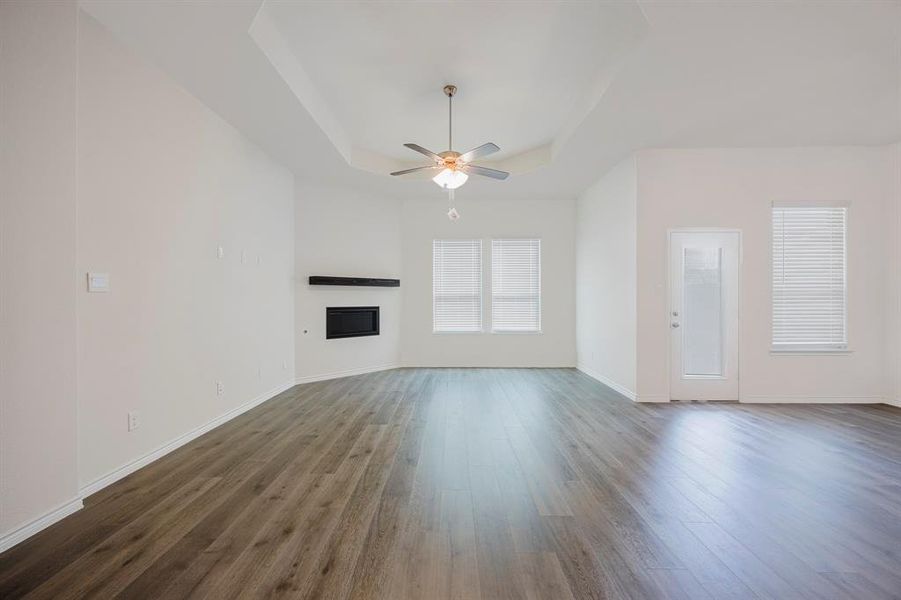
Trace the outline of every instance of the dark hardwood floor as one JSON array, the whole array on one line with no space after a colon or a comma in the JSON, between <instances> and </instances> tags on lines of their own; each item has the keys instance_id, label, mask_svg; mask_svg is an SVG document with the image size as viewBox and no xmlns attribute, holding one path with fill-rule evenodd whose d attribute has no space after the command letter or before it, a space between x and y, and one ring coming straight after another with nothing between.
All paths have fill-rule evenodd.
<instances>
[{"instance_id":1,"label":"dark hardwood floor","mask_svg":"<svg viewBox=\"0 0 901 600\"><path fill-rule=\"evenodd\" d=\"M765 406L697 404L636 405L574 370L402 369L296 387L89 498L83 509L0 556L0 598L13 598L372 598L389 599L494 598L901 598L901 410L885 406Z\"/></svg>"}]
</instances>

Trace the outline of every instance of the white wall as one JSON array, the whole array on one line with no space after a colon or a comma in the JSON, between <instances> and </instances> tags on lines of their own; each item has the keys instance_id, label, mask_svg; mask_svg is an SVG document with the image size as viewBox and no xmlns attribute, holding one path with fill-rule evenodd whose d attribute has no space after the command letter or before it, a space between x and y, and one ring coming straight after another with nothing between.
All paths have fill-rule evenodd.
<instances>
[{"instance_id":1,"label":"white wall","mask_svg":"<svg viewBox=\"0 0 901 600\"><path fill-rule=\"evenodd\" d=\"M577 362L579 369L600 380L634 400L636 387L636 295L637 177L635 156L631 155L612 169L579 197L576 206L576 338Z\"/></svg>"},{"instance_id":2,"label":"white wall","mask_svg":"<svg viewBox=\"0 0 901 600\"><path fill-rule=\"evenodd\" d=\"M400 224L400 204L395 200L383 199L348 188L298 185L296 196L295 240L296 354L296 375L299 382L399 365L400 356L402 288L311 286L307 282L310 275L352 276L388 278L400 278L403 287ZM325 309L329 306L380 306L380 336L325 340Z\"/></svg>"},{"instance_id":3,"label":"white wall","mask_svg":"<svg viewBox=\"0 0 901 600\"><path fill-rule=\"evenodd\" d=\"M459 221L450 222L445 215L447 207L437 191L434 198L404 202L402 223L404 274L401 284L404 306L402 361L405 366L559 367L575 365L574 315L575 311L574 288L574 201L566 199L543 201L466 201L465 186L458 194L457 206L462 216ZM483 264L490 260L490 241L493 237L539 237L542 241L542 334L487 334L490 327L490 282L488 271L484 269L483 322L486 334L434 334L432 328L432 240L437 239L483 239Z\"/></svg>"},{"instance_id":4,"label":"white wall","mask_svg":"<svg viewBox=\"0 0 901 600\"><path fill-rule=\"evenodd\" d=\"M78 318L79 476L84 486L250 401L267 397L293 381L293 226L293 177L204 105L153 68L136 59L91 17L81 14L79 43ZM88 294L82 279L87 271L110 272L112 291L107 294ZM127 432L127 412L140 412L140 429ZM224 395L217 396L216 380L224 383ZM29 434L44 430L31 422ZM224 258L216 258L219 245L224 248Z\"/></svg>"},{"instance_id":5,"label":"white wall","mask_svg":"<svg viewBox=\"0 0 901 600\"><path fill-rule=\"evenodd\" d=\"M883 263L886 283L886 359L885 363L886 381L886 400L901 407L901 142L886 148L886 167L887 181L886 186L887 206L885 223L886 257Z\"/></svg>"},{"instance_id":6,"label":"white wall","mask_svg":"<svg viewBox=\"0 0 901 600\"><path fill-rule=\"evenodd\" d=\"M4 2L0 4L0 214L0 548L16 540L5 537L32 520L74 500L77 505L76 380L76 311L74 250L76 231L76 4L60 2Z\"/></svg>"},{"instance_id":7,"label":"white wall","mask_svg":"<svg viewBox=\"0 0 901 600\"><path fill-rule=\"evenodd\" d=\"M666 284L667 229L682 227L723 227L743 230L743 262L741 270L740 395L745 402L879 402L883 395L885 286L883 230L885 216L883 148L808 148L804 149L739 149L655 150L640 152L638 161L638 399L657 400L669 398L667 361L668 335ZM814 356L791 356L770 354L771 313L770 206L775 200L849 205L848 260L848 323L850 354Z\"/></svg>"}]
</instances>

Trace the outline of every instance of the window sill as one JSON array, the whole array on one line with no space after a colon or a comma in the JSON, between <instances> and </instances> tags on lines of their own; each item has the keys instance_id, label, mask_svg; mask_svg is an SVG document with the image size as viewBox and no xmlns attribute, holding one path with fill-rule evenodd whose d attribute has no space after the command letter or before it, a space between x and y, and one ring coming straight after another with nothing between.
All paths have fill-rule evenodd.
<instances>
[{"instance_id":1,"label":"window sill","mask_svg":"<svg viewBox=\"0 0 901 600\"><path fill-rule=\"evenodd\" d=\"M853 354L854 351L849 349L770 349L770 355L779 356L812 356L835 355L846 355Z\"/></svg>"},{"instance_id":2,"label":"window sill","mask_svg":"<svg viewBox=\"0 0 901 600\"><path fill-rule=\"evenodd\" d=\"M536 331L513 331L497 330L493 330L489 333L497 335L542 335L543 331L540 330Z\"/></svg>"},{"instance_id":3,"label":"window sill","mask_svg":"<svg viewBox=\"0 0 901 600\"><path fill-rule=\"evenodd\" d=\"M483 335L486 331L435 331L433 330L432 334L434 335L443 336L448 335L452 336L459 335Z\"/></svg>"},{"instance_id":4,"label":"window sill","mask_svg":"<svg viewBox=\"0 0 901 600\"><path fill-rule=\"evenodd\" d=\"M432 330L432 335L444 336L445 335L482 335L486 334L497 335L512 335L516 336L521 335L543 335L543 331L493 331L495 330L487 331L436 331Z\"/></svg>"}]
</instances>

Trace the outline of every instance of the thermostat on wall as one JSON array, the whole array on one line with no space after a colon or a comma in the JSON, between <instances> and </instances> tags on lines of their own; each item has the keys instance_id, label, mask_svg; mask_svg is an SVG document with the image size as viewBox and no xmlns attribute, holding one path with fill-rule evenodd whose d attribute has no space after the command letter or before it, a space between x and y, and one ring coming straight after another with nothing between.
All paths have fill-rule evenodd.
<instances>
[{"instance_id":1,"label":"thermostat on wall","mask_svg":"<svg viewBox=\"0 0 901 600\"><path fill-rule=\"evenodd\" d=\"M110 278L109 273L87 273L88 285L88 291L102 293L108 292L110 288Z\"/></svg>"}]
</instances>

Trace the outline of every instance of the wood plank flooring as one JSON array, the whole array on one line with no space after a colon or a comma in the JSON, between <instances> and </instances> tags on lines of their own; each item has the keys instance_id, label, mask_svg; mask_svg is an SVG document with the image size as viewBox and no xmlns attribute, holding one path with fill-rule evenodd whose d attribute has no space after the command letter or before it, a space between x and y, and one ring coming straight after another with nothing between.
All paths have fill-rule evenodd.
<instances>
[{"instance_id":1,"label":"wood plank flooring","mask_svg":"<svg viewBox=\"0 0 901 600\"><path fill-rule=\"evenodd\" d=\"M363 599L802 598L901 598L901 410L885 406L787 406L692 404L637 405L572 369L402 369L298 386L85 500L85 508L0 556L0 598L344 598Z\"/></svg>"}]
</instances>

